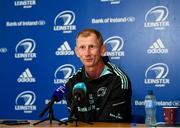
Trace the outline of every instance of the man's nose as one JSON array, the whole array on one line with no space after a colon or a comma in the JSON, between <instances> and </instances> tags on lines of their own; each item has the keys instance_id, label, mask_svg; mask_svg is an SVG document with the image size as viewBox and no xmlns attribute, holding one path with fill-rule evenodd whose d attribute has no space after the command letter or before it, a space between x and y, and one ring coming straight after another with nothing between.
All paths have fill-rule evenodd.
<instances>
[{"instance_id":1,"label":"man's nose","mask_svg":"<svg viewBox=\"0 0 180 128\"><path fill-rule=\"evenodd\" d=\"M90 48L88 47L86 47L84 53L85 55L89 55L90 53Z\"/></svg>"}]
</instances>

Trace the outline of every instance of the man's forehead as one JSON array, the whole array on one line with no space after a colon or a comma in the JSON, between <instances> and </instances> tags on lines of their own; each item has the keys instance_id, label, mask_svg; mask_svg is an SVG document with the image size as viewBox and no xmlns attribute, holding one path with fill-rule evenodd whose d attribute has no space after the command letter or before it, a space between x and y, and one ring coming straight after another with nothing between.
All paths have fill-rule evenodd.
<instances>
[{"instance_id":1,"label":"man's forehead","mask_svg":"<svg viewBox=\"0 0 180 128\"><path fill-rule=\"evenodd\" d=\"M77 39L77 43L88 43L92 42L93 43L97 43L98 41L96 37L92 36L87 36L89 37L80 37Z\"/></svg>"},{"instance_id":2,"label":"man's forehead","mask_svg":"<svg viewBox=\"0 0 180 128\"><path fill-rule=\"evenodd\" d=\"M79 41L77 44L77 46L83 46L81 45L85 46L94 45L98 45L97 41Z\"/></svg>"},{"instance_id":3,"label":"man's forehead","mask_svg":"<svg viewBox=\"0 0 180 128\"><path fill-rule=\"evenodd\" d=\"M86 33L82 33L78 36L81 37L87 37L92 36L96 36L96 34L91 32L84 32Z\"/></svg>"}]
</instances>

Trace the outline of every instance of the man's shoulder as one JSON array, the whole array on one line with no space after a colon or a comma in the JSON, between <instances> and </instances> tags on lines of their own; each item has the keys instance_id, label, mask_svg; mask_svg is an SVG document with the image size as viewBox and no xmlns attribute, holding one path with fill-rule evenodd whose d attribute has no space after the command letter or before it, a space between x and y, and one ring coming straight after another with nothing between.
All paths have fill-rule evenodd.
<instances>
[{"instance_id":1,"label":"man's shoulder","mask_svg":"<svg viewBox=\"0 0 180 128\"><path fill-rule=\"evenodd\" d=\"M130 87L131 85L131 83L129 78L127 74L119 67L112 63L109 62L107 63L108 65L114 73L115 75L116 77L117 75L117 79L121 80L122 84L122 88L123 88L127 89L129 85Z\"/></svg>"},{"instance_id":2,"label":"man's shoulder","mask_svg":"<svg viewBox=\"0 0 180 128\"><path fill-rule=\"evenodd\" d=\"M113 72L117 75L122 74L126 75L122 69L116 65L110 62L109 62L106 64L112 71Z\"/></svg>"}]
</instances>

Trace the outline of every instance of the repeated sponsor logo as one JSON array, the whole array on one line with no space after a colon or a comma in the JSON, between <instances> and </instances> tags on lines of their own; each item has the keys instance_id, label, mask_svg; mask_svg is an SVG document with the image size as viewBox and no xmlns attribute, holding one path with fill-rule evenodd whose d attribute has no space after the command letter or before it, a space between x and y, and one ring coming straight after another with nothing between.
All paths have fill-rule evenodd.
<instances>
[{"instance_id":1,"label":"repeated sponsor logo","mask_svg":"<svg viewBox=\"0 0 180 128\"><path fill-rule=\"evenodd\" d=\"M169 26L169 21L167 20L169 13L168 8L164 6L156 6L154 7L149 10L148 11L145 16L145 20L144 27L149 28L153 28L157 30L159 30L164 29L164 28Z\"/></svg>"},{"instance_id":2,"label":"repeated sponsor logo","mask_svg":"<svg viewBox=\"0 0 180 128\"><path fill-rule=\"evenodd\" d=\"M67 103L68 102L64 99L63 99L59 101L54 103L54 104L61 105L66 105ZM45 99L45 104L47 104L51 101L49 99Z\"/></svg>"},{"instance_id":3,"label":"repeated sponsor logo","mask_svg":"<svg viewBox=\"0 0 180 128\"><path fill-rule=\"evenodd\" d=\"M36 49L36 44L34 40L29 38L27 38L22 40L16 45L15 52L16 52L15 54L15 58L19 59L22 58L25 60L23 61L30 61L34 58L36 58L36 53L34 53L35 47Z\"/></svg>"},{"instance_id":4,"label":"repeated sponsor logo","mask_svg":"<svg viewBox=\"0 0 180 128\"><path fill-rule=\"evenodd\" d=\"M72 76L75 72L75 67L73 65L69 64L65 64L57 68L54 74L54 84L65 84L71 75Z\"/></svg>"},{"instance_id":5,"label":"repeated sponsor logo","mask_svg":"<svg viewBox=\"0 0 180 128\"><path fill-rule=\"evenodd\" d=\"M104 2L112 4L120 4L121 0L101 0L99 1Z\"/></svg>"},{"instance_id":6,"label":"repeated sponsor logo","mask_svg":"<svg viewBox=\"0 0 180 128\"><path fill-rule=\"evenodd\" d=\"M7 51L7 48L3 47L0 47L0 53L3 53L1 54L6 53L7 53L8 49Z\"/></svg>"},{"instance_id":7,"label":"repeated sponsor logo","mask_svg":"<svg viewBox=\"0 0 180 128\"><path fill-rule=\"evenodd\" d=\"M106 46L107 51L105 52L105 56L108 56L112 59L120 59L121 56L125 56L124 51L122 51L122 50L124 43L123 38L118 36L113 36L111 37L110 37L104 41L104 42Z\"/></svg>"},{"instance_id":8,"label":"repeated sponsor logo","mask_svg":"<svg viewBox=\"0 0 180 128\"><path fill-rule=\"evenodd\" d=\"M28 27L31 26L29 27L34 26L43 26L47 23L46 22L45 20L35 20L33 21L6 21L6 27Z\"/></svg>"},{"instance_id":9,"label":"repeated sponsor logo","mask_svg":"<svg viewBox=\"0 0 180 128\"><path fill-rule=\"evenodd\" d=\"M170 79L167 78L168 72L169 74L169 69L167 64L163 63L156 63L148 67L145 73L145 77L144 82L147 86L149 84L153 84L157 87L163 87L167 85L168 84L170 84Z\"/></svg>"},{"instance_id":10,"label":"repeated sponsor logo","mask_svg":"<svg viewBox=\"0 0 180 128\"><path fill-rule=\"evenodd\" d=\"M19 7L27 8L31 8L36 5L36 0L15 0L14 2L14 6Z\"/></svg>"},{"instance_id":11,"label":"repeated sponsor logo","mask_svg":"<svg viewBox=\"0 0 180 128\"><path fill-rule=\"evenodd\" d=\"M180 107L180 101L178 100L168 100L170 101L164 100L165 101L159 100L161 101L156 101L156 105L159 106L167 106L165 107L169 106L173 107L172 106L176 107ZM145 104L144 100L135 100L134 103L135 106L144 106Z\"/></svg>"},{"instance_id":12,"label":"repeated sponsor logo","mask_svg":"<svg viewBox=\"0 0 180 128\"><path fill-rule=\"evenodd\" d=\"M55 53L55 54L59 56L66 55L74 55L74 52L69 45L69 44L66 40L64 43L60 45L60 46Z\"/></svg>"},{"instance_id":13,"label":"repeated sponsor logo","mask_svg":"<svg viewBox=\"0 0 180 128\"><path fill-rule=\"evenodd\" d=\"M74 12L69 10L66 10L61 12L55 17L54 22L54 31L62 31L64 33L72 33L72 31L76 30L76 25L73 25L73 24L75 20L75 14Z\"/></svg>"},{"instance_id":14,"label":"repeated sponsor logo","mask_svg":"<svg viewBox=\"0 0 180 128\"><path fill-rule=\"evenodd\" d=\"M149 48L148 50L147 48L147 53L150 54L163 54L168 53L168 49L166 47L165 49L164 43L160 40L162 39L157 39Z\"/></svg>"},{"instance_id":15,"label":"repeated sponsor logo","mask_svg":"<svg viewBox=\"0 0 180 128\"><path fill-rule=\"evenodd\" d=\"M92 18L91 21L92 24L107 24L108 23L109 24L114 23L112 24L117 23L129 23L133 22L131 23L135 22L135 17L131 16L127 16L129 17L114 17L100 18Z\"/></svg>"},{"instance_id":16,"label":"repeated sponsor logo","mask_svg":"<svg viewBox=\"0 0 180 128\"><path fill-rule=\"evenodd\" d=\"M34 92L30 91L25 91L21 93L16 97L15 104L15 110L18 111L23 111L25 113L31 113L36 110L36 105L34 105L34 104L36 100L36 96Z\"/></svg>"},{"instance_id":17,"label":"repeated sponsor logo","mask_svg":"<svg viewBox=\"0 0 180 128\"><path fill-rule=\"evenodd\" d=\"M26 70L25 68L25 71L21 73L21 74L17 80L17 82L21 83L21 82L25 83L29 83L36 82L36 80L32 75L28 67Z\"/></svg>"}]
</instances>

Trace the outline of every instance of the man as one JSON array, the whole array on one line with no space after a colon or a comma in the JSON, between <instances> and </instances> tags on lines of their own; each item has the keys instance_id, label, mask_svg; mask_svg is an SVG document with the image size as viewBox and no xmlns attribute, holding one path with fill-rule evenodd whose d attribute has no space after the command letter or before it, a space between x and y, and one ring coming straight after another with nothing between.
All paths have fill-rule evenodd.
<instances>
[{"instance_id":1,"label":"man","mask_svg":"<svg viewBox=\"0 0 180 128\"><path fill-rule=\"evenodd\" d=\"M132 93L130 81L129 80L122 70L109 62L108 59L104 59L103 55L105 54L106 50L105 44L103 44L103 40L102 36L100 32L94 29L85 29L78 34L76 38L76 45L75 50L76 54L80 59L84 66L80 69L70 78L66 84L66 86L68 89L66 96L68 108L71 116L75 115L76 118L81 121L103 121L124 122L131 122L131 97ZM74 101L73 88L76 84L82 82L85 84L87 90L85 96L85 100L76 104L75 110L73 106Z\"/></svg>"}]
</instances>

